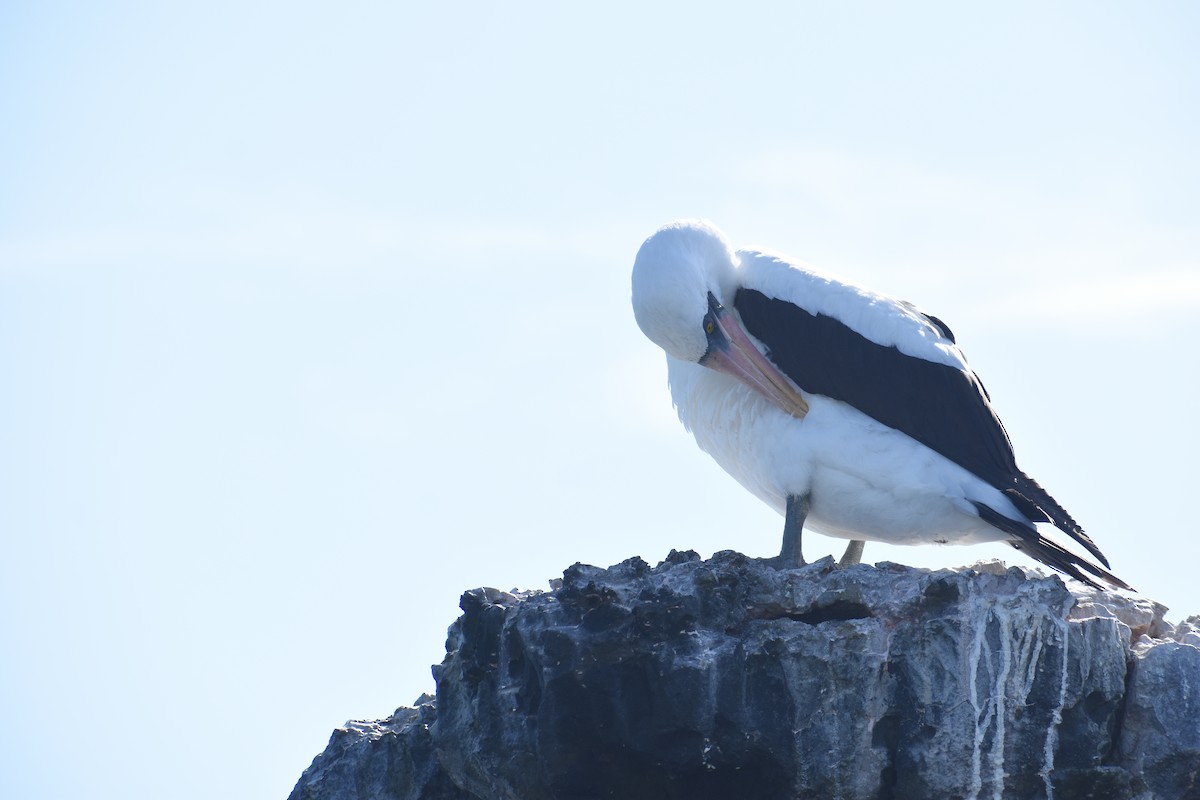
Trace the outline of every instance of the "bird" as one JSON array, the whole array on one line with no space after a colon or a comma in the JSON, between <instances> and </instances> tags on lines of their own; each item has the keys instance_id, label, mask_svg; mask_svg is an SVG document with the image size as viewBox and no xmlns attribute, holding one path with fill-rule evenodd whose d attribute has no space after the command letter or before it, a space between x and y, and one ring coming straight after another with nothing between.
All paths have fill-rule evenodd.
<instances>
[{"instance_id":1,"label":"bird","mask_svg":"<svg viewBox=\"0 0 1200 800\"><path fill-rule=\"evenodd\" d=\"M948 324L910 303L860 287L766 249L735 250L723 232L707 220L677 220L658 229L639 247L632 271L632 303L636 323L647 338L666 352L669 390L679 418L701 448L746 489L785 516L780 554L766 561L782 569L804 566L800 536L803 528L850 541L840 564L859 564L865 540L897 544L1005 542L1046 565L1094 588L1132 588L1113 574L1105 555L1059 502L1017 466L1010 439L982 382L969 366ZM1051 523L1087 552L1085 556L1042 534L1039 523Z\"/></svg>"}]
</instances>

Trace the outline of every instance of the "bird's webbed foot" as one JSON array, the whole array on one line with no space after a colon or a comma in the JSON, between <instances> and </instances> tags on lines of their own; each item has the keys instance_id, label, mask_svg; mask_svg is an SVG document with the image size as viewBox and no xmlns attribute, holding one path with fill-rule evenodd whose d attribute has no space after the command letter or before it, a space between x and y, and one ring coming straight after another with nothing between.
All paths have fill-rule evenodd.
<instances>
[{"instance_id":1,"label":"bird's webbed foot","mask_svg":"<svg viewBox=\"0 0 1200 800\"><path fill-rule=\"evenodd\" d=\"M762 562L777 569L795 569L806 565L801 548L801 535L804 523L810 508L810 497L805 495L788 495L786 503L785 522L781 550L778 556L761 559ZM851 540L839 562L839 566L843 567L860 563L865 544L863 540Z\"/></svg>"},{"instance_id":2,"label":"bird's webbed foot","mask_svg":"<svg viewBox=\"0 0 1200 800\"><path fill-rule=\"evenodd\" d=\"M796 558L786 557L782 554L772 557L766 557L754 559L774 569L781 570L788 570L795 569L806 566L807 562L803 559L802 555Z\"/></svg>"}]
</instances>

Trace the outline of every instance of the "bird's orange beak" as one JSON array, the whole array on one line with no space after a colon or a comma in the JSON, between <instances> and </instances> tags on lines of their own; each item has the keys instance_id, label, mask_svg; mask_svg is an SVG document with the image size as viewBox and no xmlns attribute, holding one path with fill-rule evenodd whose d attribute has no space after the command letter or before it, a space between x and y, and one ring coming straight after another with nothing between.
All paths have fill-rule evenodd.
<instances>
[{"instance_id":1,"label":"bird's orange beak","mask_svg":"<svg viewBox=\"0 0 1200 800\"><path fill-rule=\"evenodd\" d=\"M706 332L709 338L709 348L699 362L703 366L733 377L765 397L787 413L802 419L809 411L809 405L795 385L759 348L734 312L721 305L710 292L709 297L710 314L705 317ZM708 325L714 326L712 332L707 329Z\"/></svg>"}]
</instances>

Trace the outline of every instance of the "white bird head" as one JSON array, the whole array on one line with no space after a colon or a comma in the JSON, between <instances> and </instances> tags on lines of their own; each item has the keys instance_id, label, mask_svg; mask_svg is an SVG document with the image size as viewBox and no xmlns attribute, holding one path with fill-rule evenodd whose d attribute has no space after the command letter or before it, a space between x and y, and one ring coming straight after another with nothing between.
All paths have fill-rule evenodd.
<instances>
[{"instance_id":1,"label":"white bird head","mask_svg":"<svg viewBox=\"0 0 1200 800\"><path fill-rule=\"evenodd\" d=\"M801 418L809 408L798 389L765 355L746 330L733 307L738 285L738 258L725 235L706 220L682 220L663 226L645 241L636 256L632 279L632 302L637 323L645 335L674 358L697 364L731 376L767 398L788 413Z\"/></svg>"},{"instance_id":2,"label":"white bird head","mask_svg":"<svg viewBox=\"0 0 1200 800\"><path fill-rule=\"evenodd\" d=\"M708 294L713 294L722 305L731 300L736 287L737 258L731 245L722 232L706 220L680 220L663 226L643 243L636 257L632 278L632 300L636 322L645 335L669 354L684 361L699 362L707 350L708 342L701 322L709 310Z\"/></svg>"}]
</instances>

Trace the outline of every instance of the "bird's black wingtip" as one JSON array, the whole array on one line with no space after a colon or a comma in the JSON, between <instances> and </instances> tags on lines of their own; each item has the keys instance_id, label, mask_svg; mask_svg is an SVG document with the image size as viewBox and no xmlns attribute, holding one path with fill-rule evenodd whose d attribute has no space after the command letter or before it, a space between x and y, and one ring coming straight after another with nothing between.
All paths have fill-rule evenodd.
<instances>
[{"instance_id":1,"label":"bird's black wingtip","mask_svg":"<svg viewBox=\"0 0 1200 800\"><path fill-rule=\"evenodd\" d=\"M1015 549L1026 553L1042 563L1097 590L1103 591L1114 589L1136 592L1136 589L1107 570L1098 566L1043 537L1036 541L1023 539L1010 542ZM1097 578L1105 583L1100 583Z\"/></svg>"},{"instance_id":2,"label":"bird's black wingtip","mask_svg":"<svg viewBox=\"0 0 1200 800\"><path fill-rule=\"evenodd\" d=\"M1026 553L1040 562L1060 572L1099 590L1111 588L1132 591L1136 591L1128 584L1110 572L1107 560L1102 555L1097 558L1103 563L1102 567L1048 539L1041 535L1034 526L1022 524L1003 515L986 505L978 502L972 502L982 520L1013 537L1010 541L1014 548ZM1103 585L1095 579L1103 580L1108 586Z\"/></svg>"},{"instance_id":3,"label":"bird's black wingtip","mask_svg":"<svg viewBox=\"0 0 1200 800\"><path fill-rule=\"evenodd\" d=\"M1016 477L1015 485L1004 492L1013 501L1015 495L1034 505L1038 511L1046 517L1045 521L1049 521L1080 544L1106 568L1111 568L1106 556L1064 507L1055 500L1039 483L1024 472L1020 472Z\"/></svg>"}]
</instances>

